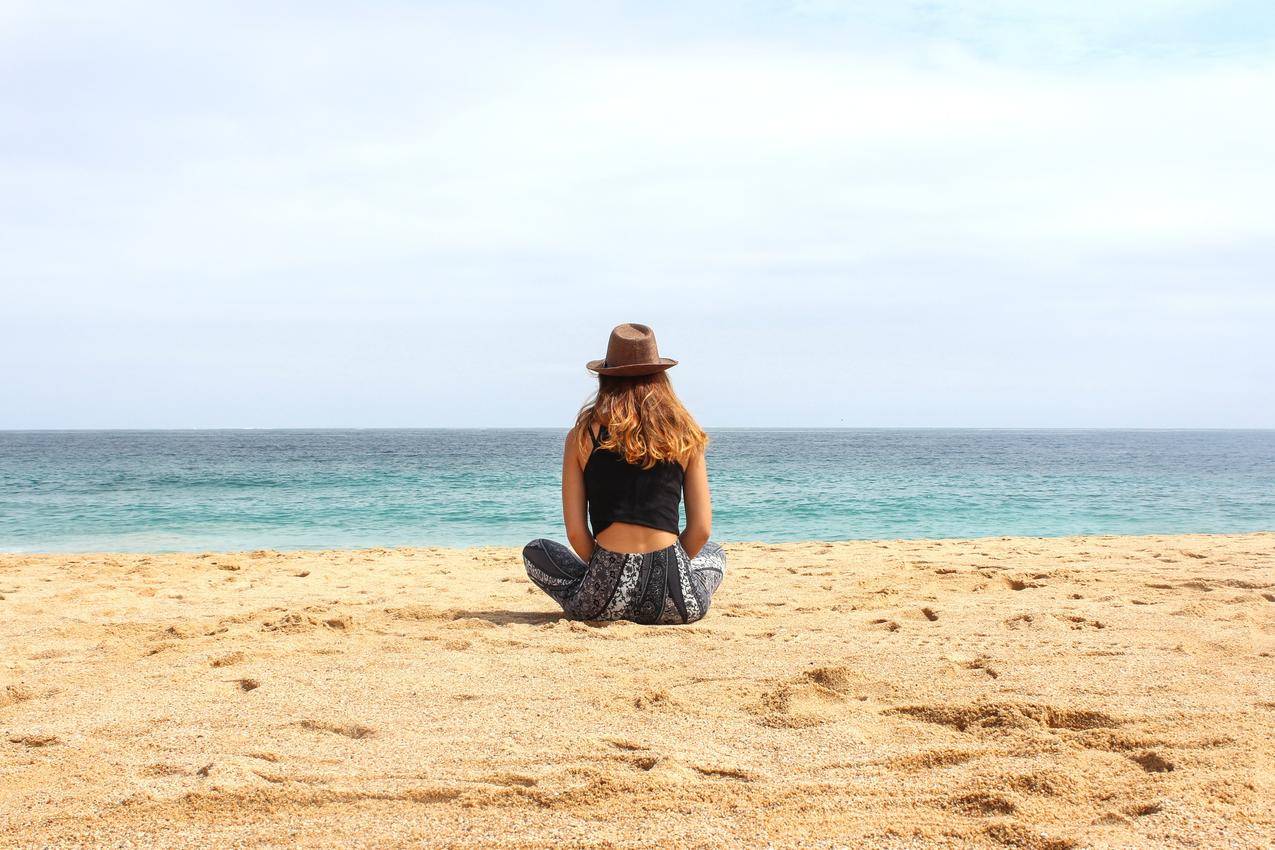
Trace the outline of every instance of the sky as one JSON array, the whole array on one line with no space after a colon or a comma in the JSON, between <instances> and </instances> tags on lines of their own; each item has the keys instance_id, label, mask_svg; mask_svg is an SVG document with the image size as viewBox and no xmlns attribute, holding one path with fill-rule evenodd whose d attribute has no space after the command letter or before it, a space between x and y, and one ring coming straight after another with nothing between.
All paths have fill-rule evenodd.
<instances>
[{"instance_id":1,"label":"sky","mask_svg":"<svg viewBox=\"0 0 1275 850\"><path fill-rule=\"evenodd\" d=\"M676 388L702 424L716 426L1275 427L1275 4L1200 0L675 2L79 2L0 0L0 428L567 426L595 384L582 364L603 354L609 328L626 320L653 325Z\"/></svg>"}]
</instances>

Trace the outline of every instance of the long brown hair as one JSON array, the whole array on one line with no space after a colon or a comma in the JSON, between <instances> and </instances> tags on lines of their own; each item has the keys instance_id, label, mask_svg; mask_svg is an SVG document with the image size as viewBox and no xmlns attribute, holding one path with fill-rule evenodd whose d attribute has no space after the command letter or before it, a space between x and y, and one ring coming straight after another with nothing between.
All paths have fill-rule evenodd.
<instances>
[{"instance_id":1,"label":"long brown hair","mask_svg":"<svg viewBox=\"0 0 1275 850\"><path fill-rule=\"evenodd\" d=\"M614 451L628 462L648 469L663 461L673 461L685 466L708 445L708 437L679 399L665 372L658 373L639 376L598 376L599 384L595 396L582 407L577 417L575 430L580 456L586 458L592 447L590 435L593 424L606 425L607 433L599 447Z\"/></svg>"}]
</instances>

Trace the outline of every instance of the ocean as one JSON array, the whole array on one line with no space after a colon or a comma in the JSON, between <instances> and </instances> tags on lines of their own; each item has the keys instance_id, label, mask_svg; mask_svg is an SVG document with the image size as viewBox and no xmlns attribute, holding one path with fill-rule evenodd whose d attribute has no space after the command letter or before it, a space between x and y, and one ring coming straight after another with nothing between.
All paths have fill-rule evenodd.
<instances>
[{"instance_id":1,"label":"ocean","mask_svg":"<svg viewBox=\"0 0 1275 850\"><path fill-rule=\"evenodd\" d=\"M433 546L519 545L538 535L563 539L558 496L562 430L285 430L0 432L0 551L171 551ZM1275 530L1275 431L856 429L710 429L709 466L714 508L714 537L725 542L1096 534L1211 533Z\"/></svg>"}]
</instances>

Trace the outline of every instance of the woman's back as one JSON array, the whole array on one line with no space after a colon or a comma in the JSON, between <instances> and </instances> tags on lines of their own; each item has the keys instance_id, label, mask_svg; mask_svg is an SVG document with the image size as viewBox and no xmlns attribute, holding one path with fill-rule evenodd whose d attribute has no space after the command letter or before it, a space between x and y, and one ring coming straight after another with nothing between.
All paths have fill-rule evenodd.
<instances>
[{"instance_id":1,"label":"woman's back","mask_svg":"<svg viewBox=\"0 0 1275 850\"><path fill-rule=\"evenodd\" d=\"M685 471L679 462L662 459L649 468L628 461L615 451L601 445L606 439L606 429L603 425L590 433L593 446L583 471L589 520L595 540L613 550L641 552L651 551L673 544L679 531L679 514Z\"/></svg>"}]
</instances>

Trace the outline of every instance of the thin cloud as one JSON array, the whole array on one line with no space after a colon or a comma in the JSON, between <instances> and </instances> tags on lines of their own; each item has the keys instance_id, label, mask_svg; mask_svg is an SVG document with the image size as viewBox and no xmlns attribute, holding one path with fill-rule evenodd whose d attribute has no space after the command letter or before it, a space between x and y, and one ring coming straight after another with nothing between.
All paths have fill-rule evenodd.
<instances>
[{"instance_id":1,"label":"thin cloud","mask_svg":"<svg viewBox=\"0 0 1275 850\"><path fill-rule=\"evenodd\" d=\"M1275 192L1269 14L1258 7L1205 3L978 4L798 3L742 12L732 4L653 11L648 5L422 6L417 4L256 6L10 4L0 19L0 224L6 372L18 403L3 424L549 424L579 399L575 383L514 404L469 400L467 385L517 398L531 373L557 374L566 351L589 349L614 321L647 320L681 338L690 363L745 362L774 401L748 414L740 378L687 379L708 421L726 424L1271 424L1275 402L1257 389L1275 355L1261 326L1275 317L1268 282L1275 232L1268 201ZM498 373L499 341L535 323L516 382ZM800 374L810 362L854 362L815 400ZM367 386L369 397L323 411L334 375ZM177 404L156 405L164 387L194 374L208 392ZM740 353L741 330L764 315L768 350ZM111 417L99 417L102 369L122 377ZM454 371L445 379L411 371L443 354ZM941 371L961 392L936 395L931 378ZM1059 393L1029 391L1032 376L1049 376ZM1207 382L1210 408L1190 401Z\"/></svg>"}]
</instances>

